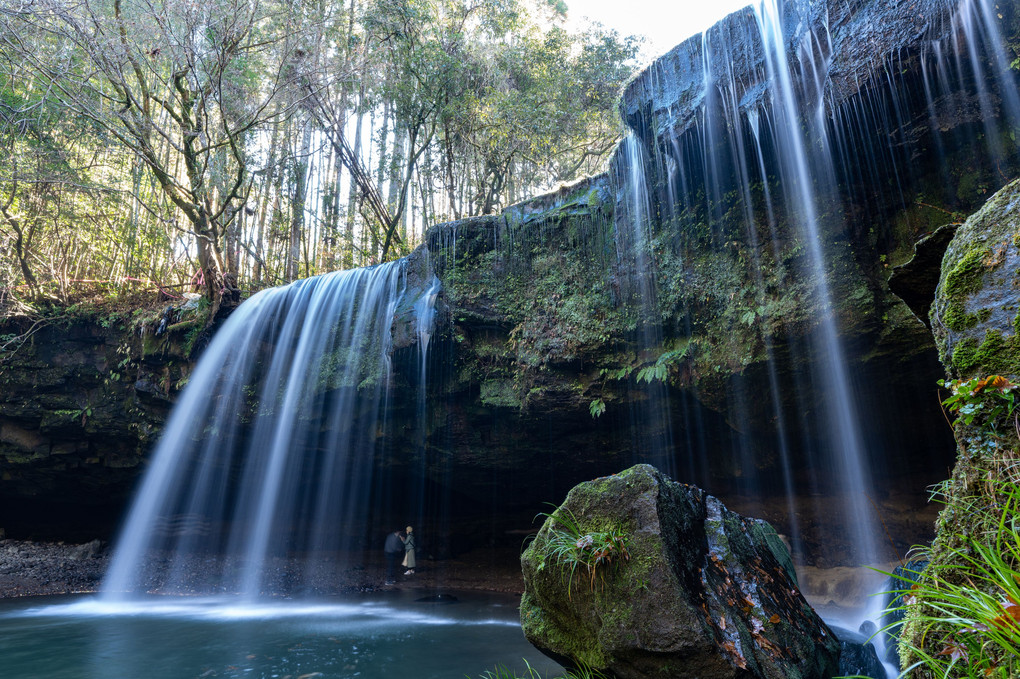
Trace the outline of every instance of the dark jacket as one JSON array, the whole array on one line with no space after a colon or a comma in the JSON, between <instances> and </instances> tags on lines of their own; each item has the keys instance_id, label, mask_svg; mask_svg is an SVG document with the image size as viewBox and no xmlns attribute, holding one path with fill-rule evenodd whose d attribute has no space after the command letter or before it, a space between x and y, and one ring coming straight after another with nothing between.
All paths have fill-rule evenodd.
<instances>
[{"instance_id":1,"label":"dark jacket","mask_svg":"<svg viewBox=\"0 0 1020 679\"><path fill-rule=\"evenodd\" d=\"M389 534L386 539L384 547L384 551L388 553L400 553L404 552L405 546L398 533L394 532Z\"/></svg>"}]
</instances>

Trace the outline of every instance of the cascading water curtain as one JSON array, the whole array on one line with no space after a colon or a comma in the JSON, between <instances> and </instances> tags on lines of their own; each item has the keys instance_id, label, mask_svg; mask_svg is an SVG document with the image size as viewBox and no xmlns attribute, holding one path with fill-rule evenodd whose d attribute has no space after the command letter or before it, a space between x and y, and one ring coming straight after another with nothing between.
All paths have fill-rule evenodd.
<instances>
[{"instance_id":1,"label":"cascading water curtain","mask_svg":"<svg viewBox=\"0 0 1020 679\"><path fill-rule=\"evenodd\" d=\"M358 534L359 526L343 527L349 517L364 517L372 484L373 464L390 377L391 328L397 303L405 288L404 261L330 274L259 292L240 306L217 333L197 365L170 418L121 535L103 588L108 598L140 590L226 592L255 597L265 589L269 560L291 553L302 553L307 569L315 569L316 555L330 554L344 546L344 535Z\"/></svg>"}]
</instances>

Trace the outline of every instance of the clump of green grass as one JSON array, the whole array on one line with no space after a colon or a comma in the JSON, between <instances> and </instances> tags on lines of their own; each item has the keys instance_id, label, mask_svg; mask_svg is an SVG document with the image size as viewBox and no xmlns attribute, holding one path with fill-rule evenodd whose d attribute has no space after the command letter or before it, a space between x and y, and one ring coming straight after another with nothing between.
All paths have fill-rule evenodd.
<instances>
[{"instance_id":1,"label":"clump of green grass","mask_svg":"<svg viewBox=\"0 0 1020 679\"><path fill-rule=\"evenodd\" d=\"M487 671L481 675L478 679L542 679L541 674L536 670L525 660L526 669L524 674L520 674L502 664L497 666L492 670ZM588 668L582 668L575 670L569 670L562 674L550 679L605 679L605 675Z\"/></svg>"},{"instance_id":2,"label":"clump of green grass","mask_svg":"<svg viewBox=\"0 0 1020 679\"><path fill-rule=\"evenodd\" d=\"M901 610L918 607L908 615L916 629L911 638L920 643L907 643L907 654L916 660L903 670L901 676L1005 679L1020 676L1020 533L1020 486L1009 482L1006 490L1007 500L999 516L995 541L990 546L971 536L960 536L964 547L950 550L950 563L934 564L919 573L900 578L905 587L896 593L903 596Z\"/></svg>"},{"instance_id":3,"label":"clump of green grass","mask_svg":"<svg viewBox=\"0 0 1020 679\"><path fill-rule=\"evenodd\" d=\"M957 417L953 423L962 450L953 477L935 489L947 505L940 516L939 534L933 547L921 551L921 559L931 562L923 571L897 576L902 589L895 591L897 606L887 612L902 612L904 620L888 627L902 626L899 642L903 676L915 679L1013 678L1020 675L1020 472L1020 387L1001 375L942 383L952 394L942 404Z\"/></svg>"},{"instance_id":4,"label":"clump of green grass","mask_svg":"<svg viewBox=\"0 0 1020 679\"><path fill-rule=\"evenodd\" d=\"M618 528L600 531L586 531L582 529L578 520L569 510L562 508L552 514L543 514L551 523L547 547L551 556L558 562L569 569L568 598L572 589L574 577L579 570L583 572L591 590L595 590L598 580L604 578L607 569L630 558L625 531Z\"/></svg>"}]
</instances>

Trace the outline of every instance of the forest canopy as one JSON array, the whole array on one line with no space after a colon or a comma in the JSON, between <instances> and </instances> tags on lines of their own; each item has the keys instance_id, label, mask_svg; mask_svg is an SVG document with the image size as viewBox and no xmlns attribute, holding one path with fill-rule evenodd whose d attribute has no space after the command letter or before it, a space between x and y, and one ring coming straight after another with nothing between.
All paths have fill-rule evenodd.
<instances>
[{"instance_id":1,"label":"forest canopy","mask_svg":"<svg viewBox=\"0 0 1020 679\"><path fill-rule=\"evenodd\" d=\"M621 135L616 96L635 68L638 41L596 24L575 32L565 28L566 6L559 0L201 0L8 0L0 8L0 301L66 298L83 289L159 289L171 296L200 289L216 306L248 290L322 272L386 261L410 252L431 224L490 212L599 169Z\"/></svg>"}]
</instances>

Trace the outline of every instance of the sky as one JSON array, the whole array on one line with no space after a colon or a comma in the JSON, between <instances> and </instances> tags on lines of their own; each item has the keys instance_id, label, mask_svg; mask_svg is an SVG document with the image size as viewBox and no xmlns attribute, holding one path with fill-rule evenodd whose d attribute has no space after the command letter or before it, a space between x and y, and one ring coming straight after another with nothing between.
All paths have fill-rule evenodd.
<instances>
[{"instance_id":1,"label":"sky","mask_svg":"<svg viewBox=\"0 0 1020 679\"><path fill-rule=\"evenodd\" d=\"M623 34L636 34L645 36L647 40L643 62L649 62L692 35L700 32L728 14L750 4L750 0L566 0L569 9L567 22L581 27L585 16Z\"/></svg>"}]
</instances>

